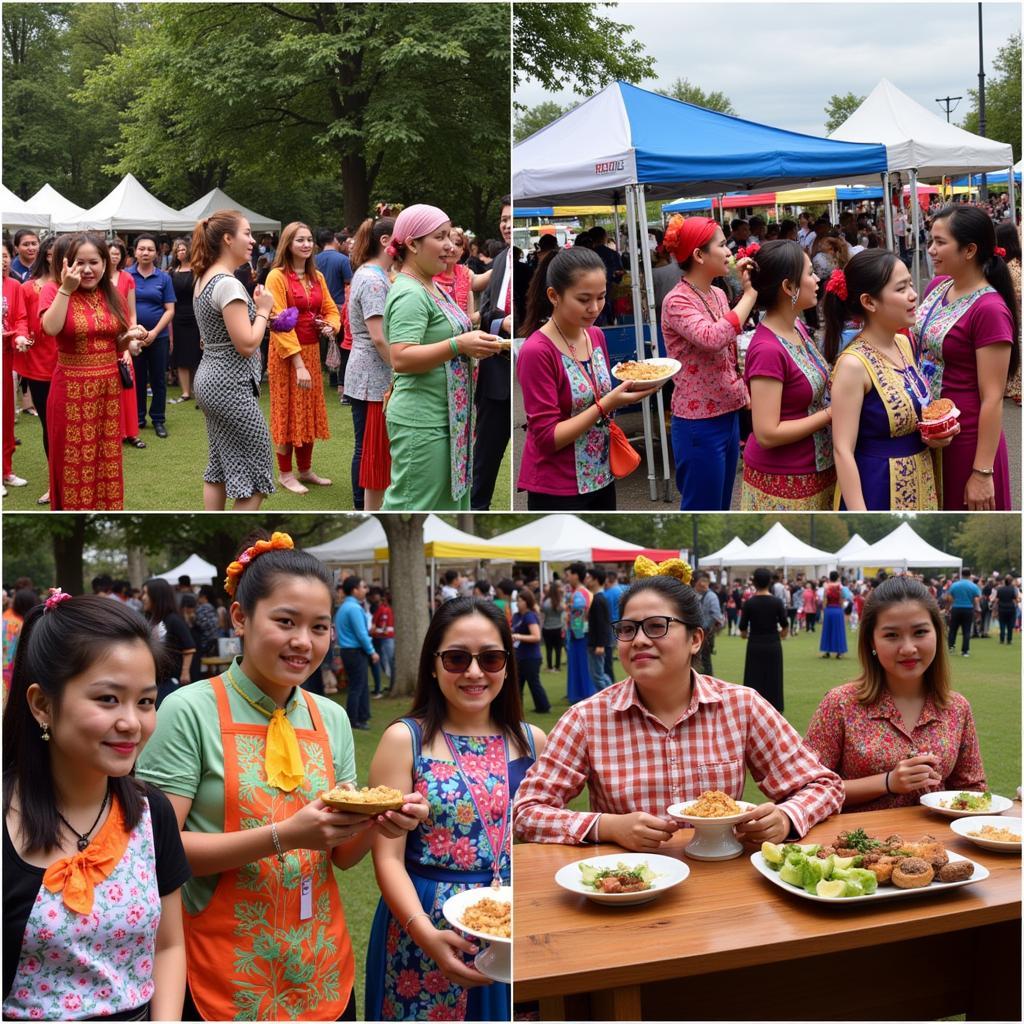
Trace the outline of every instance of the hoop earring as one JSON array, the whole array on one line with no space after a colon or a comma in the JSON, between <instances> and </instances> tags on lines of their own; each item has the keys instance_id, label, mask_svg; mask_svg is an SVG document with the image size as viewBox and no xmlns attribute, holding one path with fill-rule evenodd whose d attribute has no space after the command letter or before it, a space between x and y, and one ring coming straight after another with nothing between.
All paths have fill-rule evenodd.
<instances>
[{"instance_id":1,"label":"hoop earring","mask_svg":"<svg viewBox=\"0 0 1024 1024\"><path fill-rule=\"evenodd\" d=\"M45 722L41 724L41 739L45 742L49 742L51 738L49 730L49 725Z\"/></svg>"}]
</instances>

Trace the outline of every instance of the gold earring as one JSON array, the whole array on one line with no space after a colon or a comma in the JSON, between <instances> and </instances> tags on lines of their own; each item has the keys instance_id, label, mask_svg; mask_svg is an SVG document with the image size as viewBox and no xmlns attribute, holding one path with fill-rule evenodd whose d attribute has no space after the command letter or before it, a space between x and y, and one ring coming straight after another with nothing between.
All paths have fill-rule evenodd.
<instances>
[{"instance_id":1,"label":"gold earring","mask_svg":"<svg viewBox=\"0 0 1024 1024\"><path fill-rule=\"evenodd\" d=\"M41 723L41 739L45 742L49 742L51 737L50 736L49 727L48 723L43 722L45 723Z\"/></svg>"}]
</instances>

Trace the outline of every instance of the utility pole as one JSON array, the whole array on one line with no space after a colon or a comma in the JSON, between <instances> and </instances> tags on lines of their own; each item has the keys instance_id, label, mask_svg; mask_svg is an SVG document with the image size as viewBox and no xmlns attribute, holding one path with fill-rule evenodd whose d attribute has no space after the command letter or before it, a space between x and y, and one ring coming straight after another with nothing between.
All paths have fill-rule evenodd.
<instances>
[{"instance_id":1,"label":"utility pole","mask_svg":"<svg viewBox=\"0 0 1024 1024\"><path fill-rule=\"evenodd\" d=\"M948 96L943 98L936 98L934 102L944 106L947 123L950 123L950 115L951 111L956 109L963 97L959 96L955 97Z\"/></svg>"},{"instance_id":2,"label":"utility pole","mask_svg":"<svg viewBox=\"0 0 1024 1024\"><path fill-rule=\"evenodd\" d=\"M979 121L978 134L984 138L986 134L985 99L985 82L983 48L983 26L982 3L978 2L978 24L979 66L978 113ZM987 181L987 175L983 172L980 177L979 198L981 202L987 202L988 198Z\"/></svg>"}]
</instances>

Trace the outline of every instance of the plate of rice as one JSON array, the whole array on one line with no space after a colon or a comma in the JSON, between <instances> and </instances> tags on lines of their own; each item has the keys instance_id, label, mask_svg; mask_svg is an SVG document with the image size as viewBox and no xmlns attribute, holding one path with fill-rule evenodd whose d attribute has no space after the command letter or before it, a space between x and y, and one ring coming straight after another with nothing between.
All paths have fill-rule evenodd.
<instances>
[{"instance_id":1,"label":"plate of rice","mask_svg":"<svg viewBox=\"0 0 1024 1024\"><path fill-rule=\"evenodd\" d=\"M707 824L732 825L748 820L756 809L756 805L743 801L735 801L724 792L715 790L703 792L697 800L671 805L667 810L668 816L695 826Z\"/></svg>"},{"instance_id":2,"label":"plate of rice","mask_svg":"<svg viewBox=\"0 0 1024 1024\"><path fill-rule=\"evenodd\" d=\"M658 357L641 360L631 360L619 362L612 367L611 375L620 381L632 381L643 387L664 384L680 371L682 364L677 360L665 357Z\"/></svg>"}]
</instances>

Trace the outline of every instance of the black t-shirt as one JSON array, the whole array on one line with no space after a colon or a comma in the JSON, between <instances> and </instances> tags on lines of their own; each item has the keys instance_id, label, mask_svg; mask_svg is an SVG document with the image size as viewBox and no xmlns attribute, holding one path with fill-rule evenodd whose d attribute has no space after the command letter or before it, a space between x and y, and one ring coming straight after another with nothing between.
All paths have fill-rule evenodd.
<instances>
[{"instance_id":1,"label":"black t-shirt","mask_svg":"<svg viewBox=\"0 0 1024 1024\"><path fill-rule=\"evenodd\" d=\"M169 657L170 677L180 681L182 665L182 651L195 651L196 645L190 630L182 617L177 613L171 613L163 621L164 632L161 638Z\"/></svg>"},{"instance_id":2,"label":"black t-shirt","mask_svg":"<svg viewBox=\"0 0 1024 1024\"><path fill-rule=\"evenodd\" d=\"M744 603L739 624L741 631L746 630L751 641L778 638L778 628L788 628L788 614L782 601L772 595L761 594L752 596Z\"/></svg>"},{"instance_id":3,"label":"black t-shirt","mask_svg":"<svg viewBox=\"0 0 1024 1024\"><path fill-rule=\"evenodd\" d=\"M588 617L588 646L592 648L597 647L609 647L612 642L610 607L606 598L601 591L593 596Z\"/></svg>"},{"instance_id":4,"label":"black t-shirt","mask_svg":"<svg viewBox=\"0 0 1024 1024\"><path fill-rule=\"evenodd\" d=\"M1017 588L1012 585L1001 585L996 590L996 597L999 610L1006 612L1014 609L1016 603L1017 593Z\"/></svg>"},{"instance_id":5,"label":"black t-shirt","mask_svg":"<svg viewBox=\"0 0 1024 1024\"><path fill-rule=\"evenodd\" d=\"M20 959L23 936L34 903L41 886L45 870L26 863L18 854L9 835L5 821L3 831L3 991L5 1000L13 985ZM161 898L178 889L193 876L185 855L175 814L166 796L148 783L145 787L151 813L155 852L158 891ZM134 1011L126 1011L121 1017L130 1016ZM119 1019L117 1014L108 1019Z\"/></svg>"}]
</instances>

